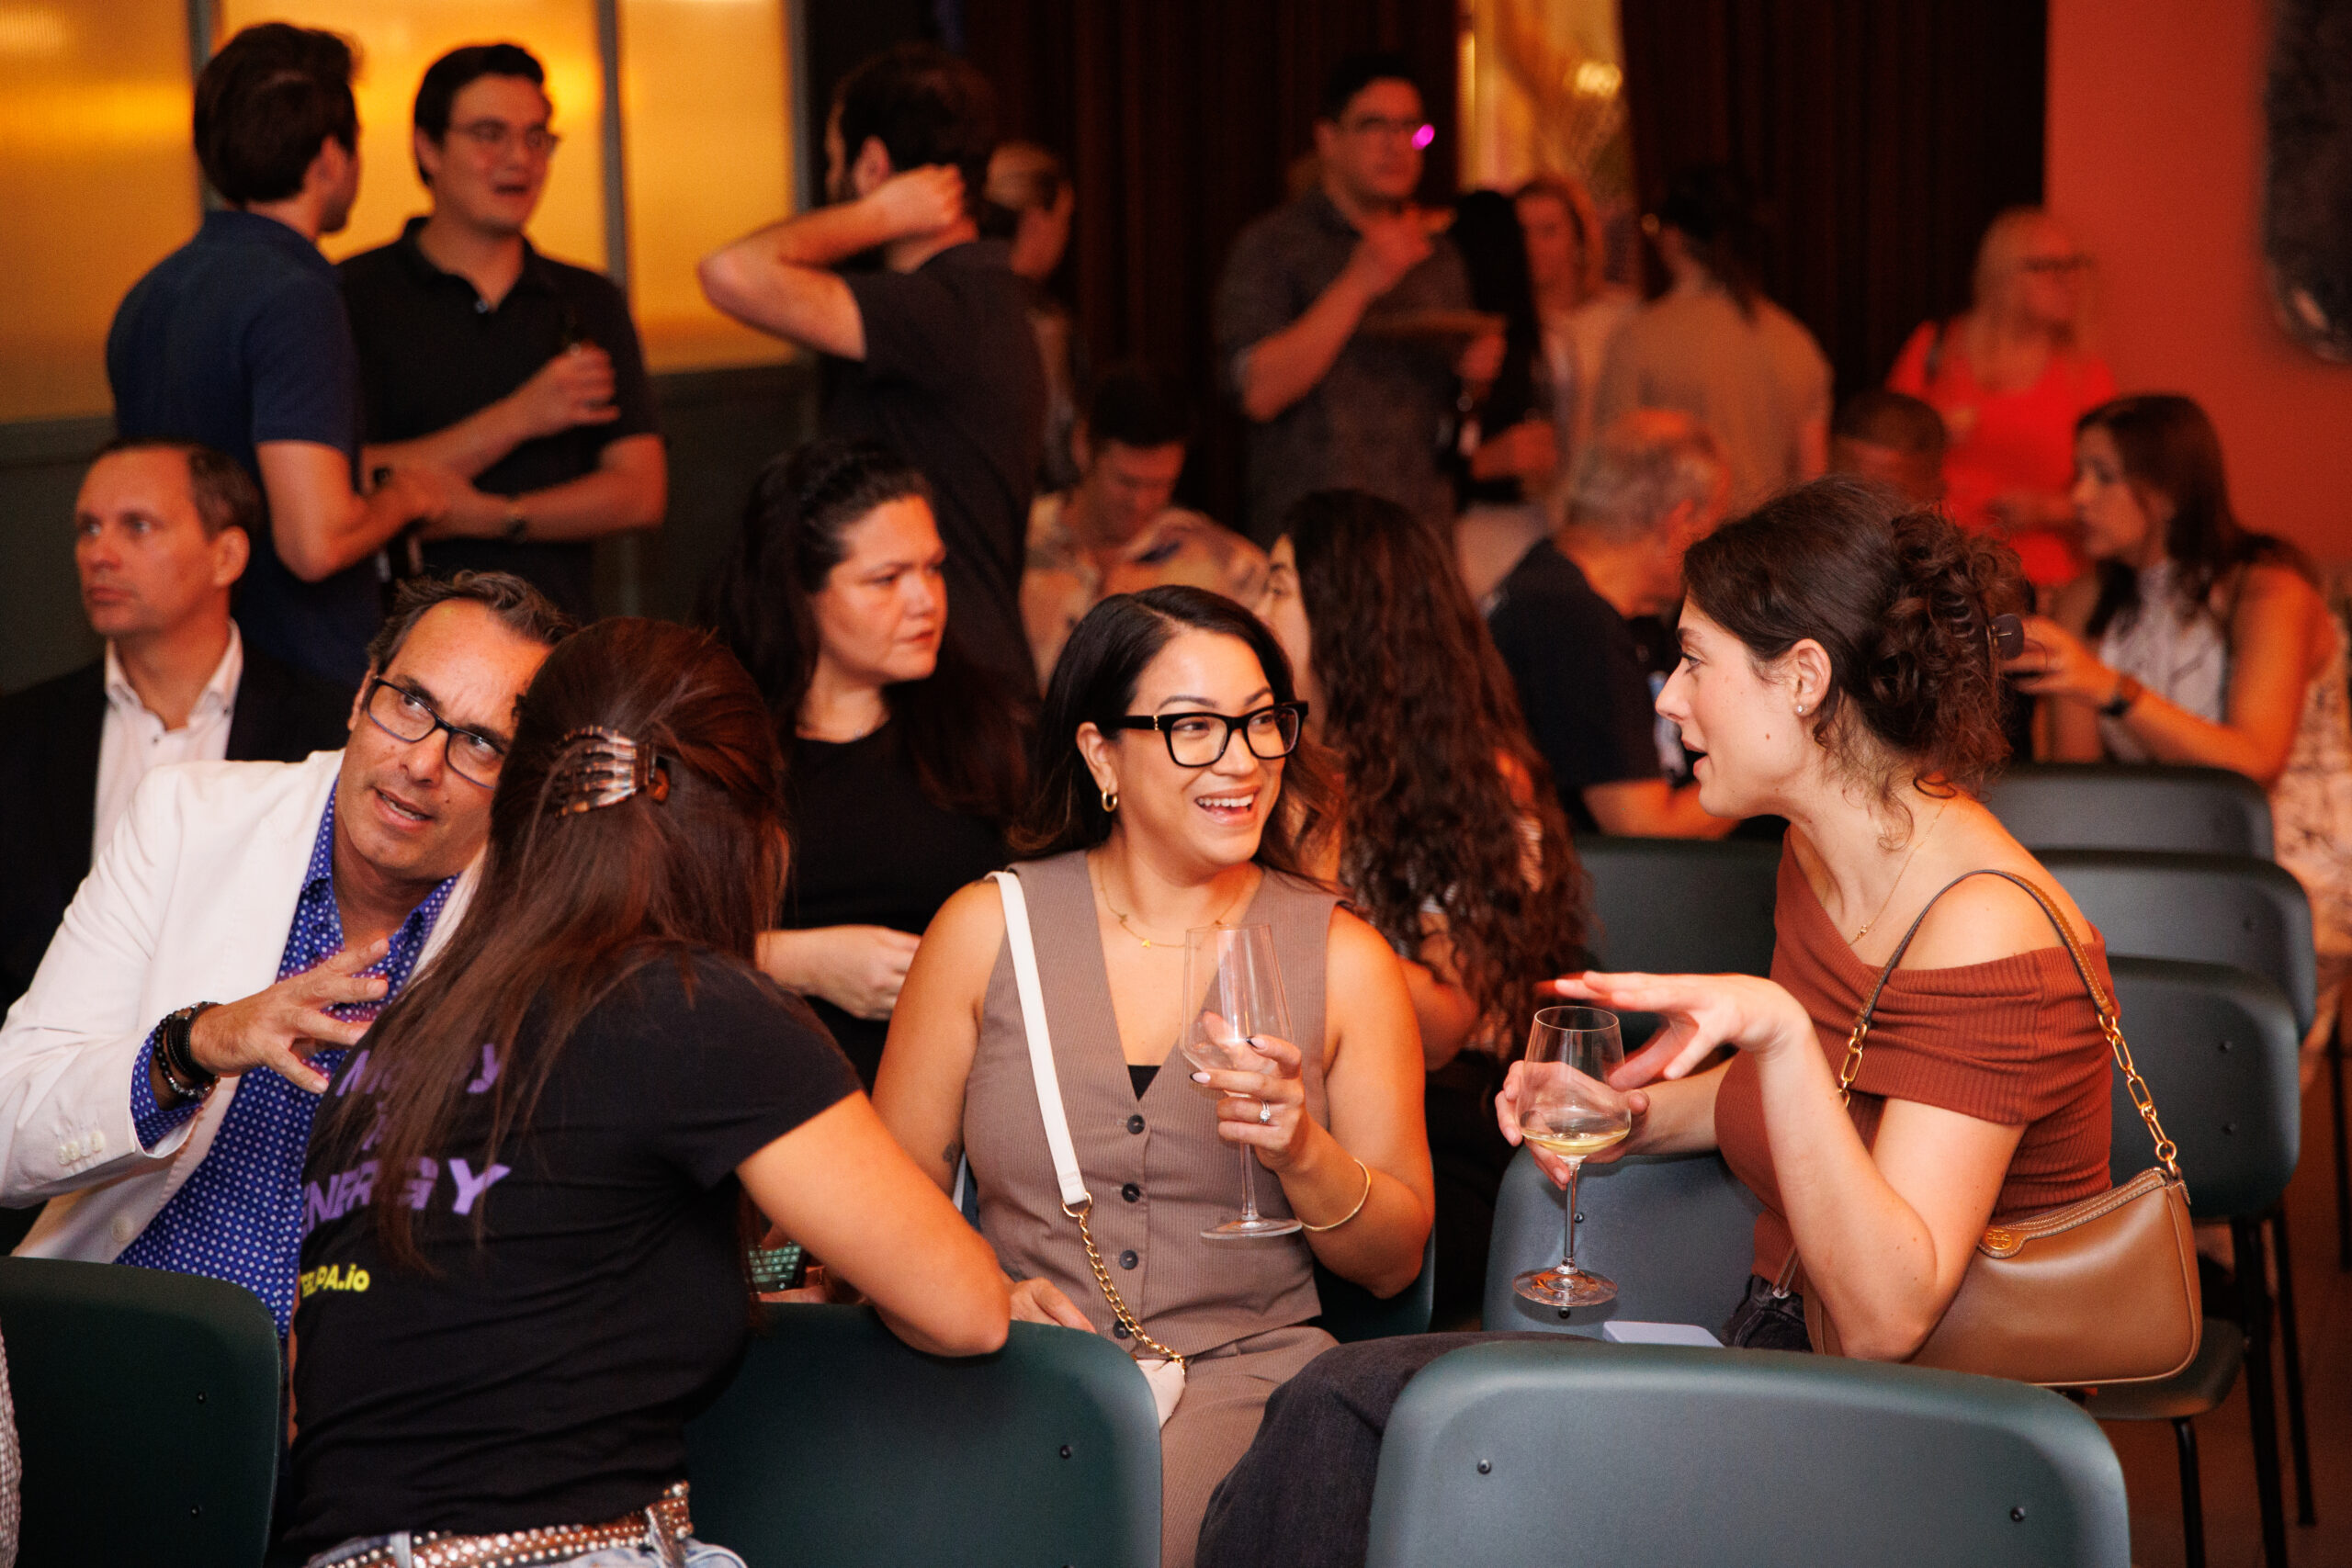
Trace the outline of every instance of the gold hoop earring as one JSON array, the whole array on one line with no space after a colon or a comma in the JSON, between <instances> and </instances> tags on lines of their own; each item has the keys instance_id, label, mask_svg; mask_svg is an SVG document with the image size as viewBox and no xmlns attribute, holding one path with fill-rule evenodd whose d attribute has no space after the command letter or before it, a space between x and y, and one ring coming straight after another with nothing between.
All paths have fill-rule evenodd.
<instances>
[{"instance_id":1,"label":"gold hoop earring","mask_svg":"<svg viewBox=\"0 0 2352 1568\"><path fill-rule=\"evenodd\" d=\"M1115 815L1119 802L1119 793L1114 789L1105 789L1101 792L1100 799L1102 807L1106 815Z\"/></svg>"}]
</instances>

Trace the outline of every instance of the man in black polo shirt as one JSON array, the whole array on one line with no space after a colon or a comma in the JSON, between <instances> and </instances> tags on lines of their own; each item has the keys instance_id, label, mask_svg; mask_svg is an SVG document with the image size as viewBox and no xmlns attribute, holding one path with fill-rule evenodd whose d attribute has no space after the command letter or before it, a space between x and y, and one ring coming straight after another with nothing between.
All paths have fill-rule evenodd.
<instances>
[{"instance_id":1,"label":"man in black polo shirt","mask_svg":"<svg viewBox=\"0 0 2352 1568\"><path fill-rule=\"evenodd\" d=\"M975 212L996 138L993 91L971 65L934 46L907 43L869 60L842 84L826 133L830 204L762 230L705 258L699 276L715 306L747 323L831 357L824 425L828 434L877 439L922 468L933 488L950 599L949 636L1018 691L1035 692L1035 676L1018 604L1026 524L1045 429L1046 379L1027 313L1027 283L1012 271L1006 242L979 239ZM878 249L883 264L878 270L835 271L844 261Z\"/></svg>"},{"instance_id":2,"label":"man in black polo shirt","mask_svg":"<svg viewBox=\"0 0 2352 1568\"><path fill-rule=\"evenodd\" d=\"M340 267L361 366L369 465L430 463L466 479L424 554L435 570L497 570L525 577L578 619L594 618L590 540L619 531L658 526L666 506L666 463L637 335L623 295L604 275L544 258L523 235L542 194L556 143L540 62L517 45L502 43L454 50L427 69L414 102L414 159L434 200L430 216L410 220L398 242L349 258Z\"/></svg>"},{"instance_id":3,"label":"man in black polo shirt","mask_svg":"<svg viewBox=\"0 0 2352 1568\"><path fill-rule=\"evenodd\" d=\"M348 325L332 266L315 248L318 236L344 228L358 187L357 125L349 48L334 35L271 22L242 30L207 64L197 84L193 132L203 172L228 207L207 214L197 236L146 275L123 299L107 335L107 362L121 437L198 442L236 457L263 489L268 519L237 592L237 621L254 649L353 689L366 670L366 647L382 615L378 551L407 525L446 512L457 486L446 473L401 467L369 496L355 488L360 441L357 370Z\"/></svg>"},{"instance_id":4,"label":"man in black polo shirt","mask_svg":"<svg viewBox=\"0 0 2352 1568\"><path fill-rule=\"evenodd\" d=\"M1700 807L1696 784L1671 783L1663 752L1679 739L1662 733L1653 707L1657 691L1634 622L1670 611L1681 596L1681 562L1687 548L1722 520L1729 475L1718 444L1705 427L1680 412L1651 409L1630 412L1589 444L1580 458L1565 523L1554 536L1532 546L1489 599L1488 627L1517 689L1531 735L1550 765L1563 807L1578 830L1637 836L1713 838L1730 832L1736 821L1710 817Z\"/></svg>"}]
</instances>

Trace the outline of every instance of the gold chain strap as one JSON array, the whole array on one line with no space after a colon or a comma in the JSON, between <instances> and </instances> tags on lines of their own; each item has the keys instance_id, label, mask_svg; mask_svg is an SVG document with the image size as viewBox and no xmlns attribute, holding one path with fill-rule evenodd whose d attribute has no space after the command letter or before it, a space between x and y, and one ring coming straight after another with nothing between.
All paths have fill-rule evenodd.
<instances>
[{"instance_id":1,"label":"gold chain strap","mask_svg":"<svg viewBox=\"0 0 2352 1568\"><path fill-rule=\"evenodd\" d=\"M2176 1144L2163 1132L2152 1094L2137 1069L2112 1003L2098 985L2068 922L2037 886L2007 872L1992 871L2028 892L2042 908L2063 942L2092 999L2097 1019L2119 1069L2124 1074L2132 1102L2153 1139L2155 1156L2169 1179L2179 1179ZM1858 1074L1875 1002L1927 915L1924 908L1883 969L1855 1021L1838 1079L1841 1103L1850 1107L1851 1086ZM1967 879L1965 875L1948 885L1928 902L1929 908L1959 881Z\"/></svg>"},{"instance_id":2,"label":"gold chain strap","mask_svg":"<svg viewBox=\"0 0 2352 1568\"><path fill-rule=\"evenodd\" d=\"M1077 1221L1088 1262L1101 1291L1119 1325L1125 1328L1138 1344L1182 1368L1188 1359L1148 1335L1124 1302L1092 1238L1088 1220L1092 1201L1090 1196L1078 1206L1063 1203L1063 1212Z\"/></svg>"}]
</instances>

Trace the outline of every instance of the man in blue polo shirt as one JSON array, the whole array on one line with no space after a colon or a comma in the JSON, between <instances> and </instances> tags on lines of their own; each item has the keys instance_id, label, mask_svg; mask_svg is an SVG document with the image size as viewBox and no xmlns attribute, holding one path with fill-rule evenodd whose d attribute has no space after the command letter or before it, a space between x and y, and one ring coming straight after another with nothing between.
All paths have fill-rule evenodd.
<instances>
[{"instance_id":1,"label":"man in blue polo shirt","mask_svg":"<svg viewBox=\"0 0 2352 1568\"><path fill-rule=\"evenodd\" d=\"M119 309L107 339L107 361L121 436L198 441L236 457L264 489L270 520L238 592L237 619L248 642L267 654L354 689L366 669L366 645L383 615L378 553L407 525L446 513L458 482L430 467L399 468L368 495L356 482L361 434L356 356L334 270L315 246L319 235L343 228L358 188L357 125L349 46L334 35L272 22L240 31L205 68L197 84L194 126L198 162L228 209L208 213L197 236L137 283Z\"/></svg>"}]
</instances>

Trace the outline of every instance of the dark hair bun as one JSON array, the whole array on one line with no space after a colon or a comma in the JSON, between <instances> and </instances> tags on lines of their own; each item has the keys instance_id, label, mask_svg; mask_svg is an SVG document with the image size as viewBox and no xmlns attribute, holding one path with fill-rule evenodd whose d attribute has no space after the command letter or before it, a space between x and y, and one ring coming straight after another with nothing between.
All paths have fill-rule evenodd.
<instances>
[{"instance_id":1,"label":"dark hair bun","mask_svg":"<svg viewBox=\"0 0 2352 1568\"><path fill-rule=\"evenodd\" d=\"M1907 511L1894 492L1857 479L1835 476L1784 492L1690 548L1684 573L1691 599L1708 616L1738 638L1759 661L1776 660L1805 637L1819 642L1831 658L1831 688L1821 703L1817 734L1825 745L1852 749L1860 737L1837 716L1850 702L1860 730L1900 760L1896 773L1941 779L1973 793L2007 756L1992 620L2030 603L2016 557L2006 546L1969 534L1935 511Z\"/></svg>"}]
</instances>

